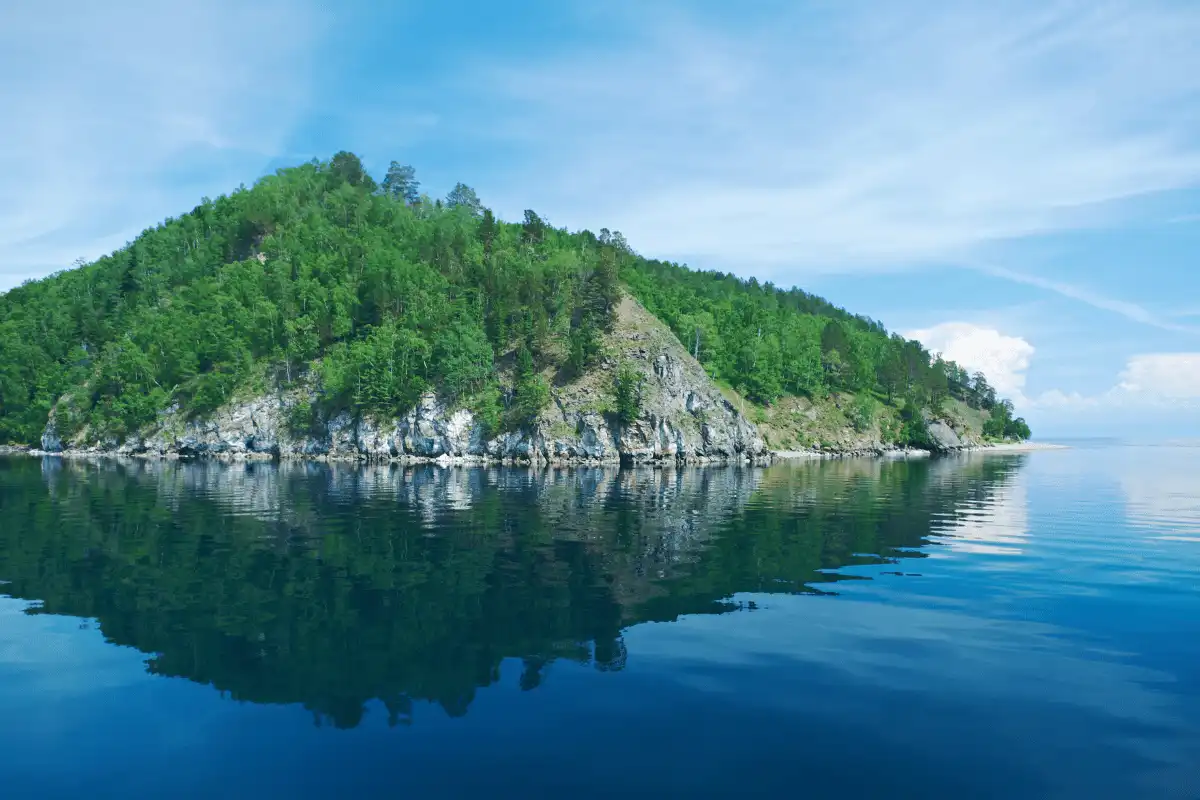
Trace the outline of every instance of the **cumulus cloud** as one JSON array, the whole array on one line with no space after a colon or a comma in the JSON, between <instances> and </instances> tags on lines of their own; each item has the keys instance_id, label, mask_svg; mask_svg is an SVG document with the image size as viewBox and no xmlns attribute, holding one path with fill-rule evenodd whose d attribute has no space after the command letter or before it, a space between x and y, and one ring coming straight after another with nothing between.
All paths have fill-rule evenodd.
<instances>
[{"instance_id":1,"label":"cumulus cloud","mask_svg":"<svg viewBox=\"0 0 1200 800\"><path fill-rule=\"evenodd\" d=\"M305 99L309 44L317 19L306 4L272 0L251 5L228 0L181 0L103 4L78 0L19 1L6 3L0 30L0 105L5 111L0 131L0 290L69 265L76 257L95 257L122 245L142 228L193 206L203 194L221 194L256 173L279 152Z\"/></svg>"},{"instance_id":2,"label":"cumulus cloud","mask_svg":"<svg viewBox=\"0 0 1200 800\"><path fill-rule=\"evenodd\" d=\"M1048 410L1073 411L1128 409L1133 410L1155 408L1165 410L1189 409L1200 404L1200 353L1194 352L1140 354L1131 356L1111 388L1096 395L1087 395L1076 392L1067 393L1057 389L1044 392L1031 401L1037 407Z\"/></svg>"},{"instance_id":3,"label":"cumulus cloud","mask_svg":"<svg viewBox=\"0 0 1200 800\"><path fill-rule=\"evenodd\" d=\"M1026 371L1035 352L1034 346L1021 337L1006 335L995 329L964 322L946 322L927 329L908 331L904 336L917 340L933 353L940 353L945 359L954 361L972 372L982 371L1000 395L1011 399L1019 405L1025 402L1024 390L1026 379Z\"/></svg>"},{"instance_id":4,"label":"cumulus cloud","mask_svg":"<svg viewBox=\"0 0 1200 800\"><path fill-rule=\"evenodd\" d=\"M1200 353L1160 353L1139 355L1130 358L1122 374L1118 390L1132 395L1156 397L1166 400L1200 400Z\"/></svg>"},{"instance_id":5,"label":"cumulus cloud","mask_svg":"<svg viewBox=\"0 0 1200 800\"><path fill-rule=\"evenodd\" d=\"M1121 200L1200 182L1200 117L1193 102L1200 86L1200 4L1149 0L1027 2L958 4L849 0L813 9L798 3L767 21L714 25L676 15L663 18L660 4L643 4L626 23L639 33L620 45L585 48L490 70L489 94L506 98L511 118L493 121L488 133L521 141L533 155L519 165L523 189L564 225L587 225L603 218L646 252L767 275L884 268L965 257L987 242L1111 220Z\"/></svg>"}]
</instances>

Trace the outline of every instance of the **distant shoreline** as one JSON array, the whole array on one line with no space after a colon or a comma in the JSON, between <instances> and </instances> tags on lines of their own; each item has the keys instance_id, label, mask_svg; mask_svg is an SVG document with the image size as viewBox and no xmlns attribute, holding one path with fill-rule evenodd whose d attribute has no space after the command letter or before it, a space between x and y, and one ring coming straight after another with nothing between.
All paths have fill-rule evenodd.
<instances>
[{"instance_id":1,"label":"distant shoreline","mask_svg":"<svg viewBox=\"0 0 1200 800\"><path fill-rule=\"evenodd\" d=\"M955 455L959 453L992 452L1027 452L1071 449L1069 445L1038 442L1010 442L969 446L943 452L920 449L890 449L878 451L843 450L785 450L771 451L769 455L774 460L805 460L847 458L870 458L893 459L925 458Z\"/></svg>"},{"instance_id":2,"label":"distant shoreline","mask_svg":"<svg viewBox=\"0 0 1200 800\"><path fill-rule=\"evenodd\" d=\"M1071 449L1069 445L1039 442L1016 442L1012 443L1000 443L967 448L966 452L1022 452Z\"/></svg>"}]
</instances>

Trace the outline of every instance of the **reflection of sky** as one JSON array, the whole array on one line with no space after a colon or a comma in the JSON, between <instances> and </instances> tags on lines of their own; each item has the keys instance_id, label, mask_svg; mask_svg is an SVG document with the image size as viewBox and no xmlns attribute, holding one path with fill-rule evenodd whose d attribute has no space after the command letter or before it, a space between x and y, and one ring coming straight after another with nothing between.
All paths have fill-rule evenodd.
<instances>
[{"instance_id":1,"label":"reflection of sky","mask_svg":"<svg viewBox=\"0 0 1200 800\"><path fill-rule=\"evenodd\" d=\"M976 503L956 510L946 519L935 521L934 533L942 543L957 551L998 555L1019 553L1027 537L1029 524L1026 479L1023 471L1019 470L1004 483L996 485L986 503ZM931 555L939 555L939 551L935 549Z\"/></svg>"},{"instance_id":2,"label":"reflection of sky","mask_svg":"<svg viewBox=\"0 0 1200 800\"><path fill-rule=\"evenodd\" d=\"M1200 704L1169 670L1149 667L1055 624L990 620L958 611L857 598L858 582L842 598L748 595L764 610L637 626L625 633L631 661L623 673L603 673L559 661L534 693L517 692L518 663L505 662L500 685L480 693L466 718L449 719L439 710L419 704L412 729L387 729L379 706L352 732L314 728L302 709L227 702L191 681L148 677L138 653L103 645L96 631L78 632L75 619L17 616L9 602L0 618L0 689L9 725L0 730L0 779L20 797L121 797L144 794L178 797L315 797L380 791L408 796L504 796L504 786L581 797L642 796L779 796L801 783L810 796L1015 797L1112 797L1193 798L1200 783L1200 736L1195 721Z\"/></svg>"},{"instance_id":3,"label":"reflection of sky","mask_svg":"<svg viewBox=\"0 0 1200 800\"><path fill-rule=\"evenodd\" d=\"M742 704L758 704L807 716L811 724L835 724L848 718L901 748L919 727L931 737L924 746L949 758L965 744L953 741L956 732L995 740L998 758L993 770L1009 763L1014 772L1032 771L1044 786L1076 791L1086 783L1105 796L1116 780L1129 789L1140 786L1157 797L1193 797L1182 786L1200 787L1200 731L1195 722L1200 705L1194 696L1181 704L1174 674L1137 665L1135 660L1080 640L1076 632L1041 623L978 618L955 611L840 599L748 596L767 610L730 617L695 617L673 625L642 626L625 638L631 654L686 686ZM1064 769L1064 763L1086 758L1087 770Z\"/></svg>"},{"instance_id":4,"label":"reflection of sky","mask_svg":"<svg viewBox=\"0 0 1200 800\"><path fill-rule=\"evenodd\" d=\"M1151 531L1161 538L1200 543L1200 447L1129 447L1123 454L1120 484L1126 498L1126 513L1131 525Z\"/></svg>"},{"instance_id":5,"label":"reflection of sky","mask_svg":"<svg viewBox=\"0 0 1200 800\"><path fill-rule=\"evenodd\" d=\"M118 688L133 683L125 668L131 663L139 663L145 660L144 654L130 648L115 648L105 643L101 632L91 629L91 622L76 618L45 615L29 616L24 613L31 604L0 595L0 665L4 669L6 690L17 682L28 688L27 692L6 691L6 698L39 695L68 701L77 694L98 690Z\"/></svg>"}]
</instances>

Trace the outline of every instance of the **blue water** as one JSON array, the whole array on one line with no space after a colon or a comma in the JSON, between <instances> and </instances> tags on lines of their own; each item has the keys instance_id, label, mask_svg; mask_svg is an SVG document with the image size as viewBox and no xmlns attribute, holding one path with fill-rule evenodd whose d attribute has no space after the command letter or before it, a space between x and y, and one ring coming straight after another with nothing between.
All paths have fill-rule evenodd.
<instances>
[{"instance_id":1,"label":"blue water","mask_svg":"<svg viewBox=\"0 0 1200 800\"><path fill-rule=\"evenodd\" d=\"M3 797L323 797L373 793L412 797L705 797L1200 798L1200 447L1081 442L1071 449L905 462L801 462L762 469L600 470L463 470L0 459L0 744Z\"/></svg>"}]
</instances>

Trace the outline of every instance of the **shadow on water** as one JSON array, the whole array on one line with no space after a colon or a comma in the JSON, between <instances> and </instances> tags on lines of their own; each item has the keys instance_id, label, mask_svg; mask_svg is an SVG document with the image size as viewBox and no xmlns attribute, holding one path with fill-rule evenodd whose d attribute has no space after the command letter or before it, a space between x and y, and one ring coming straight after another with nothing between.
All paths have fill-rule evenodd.
<instances>
[{"instance_id":1,"label":"shadow on water","mask_svg":"<svg viewBox=\"0 0 1200 800\"><path fill-rule=\"evenodd\" d=\"M937 543L932 533L986 505L1023 465L1022 455L918 461L805 462L764 468L614 469L450 469L253 463L97 462L0 458L0 576L5 594L37 602L27 612L93 618L109 641L148 652L147 671L211 685L232 698L259 703L302 703L320 724L354 728L372 699L383 701L391 724L409 723L414 701L436 701L451 715L465 715L478 689L498 681L503 659L522 659L521 688L537 688L547 665L559 658L619 671L629 658L621 631L635 623L744 609L729 598L745 592L835 594L847 567L924 558Z\"/></svg>"}]
</instances>

